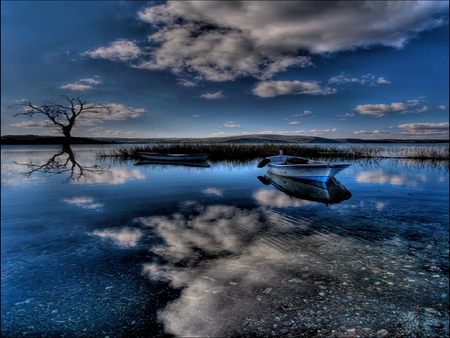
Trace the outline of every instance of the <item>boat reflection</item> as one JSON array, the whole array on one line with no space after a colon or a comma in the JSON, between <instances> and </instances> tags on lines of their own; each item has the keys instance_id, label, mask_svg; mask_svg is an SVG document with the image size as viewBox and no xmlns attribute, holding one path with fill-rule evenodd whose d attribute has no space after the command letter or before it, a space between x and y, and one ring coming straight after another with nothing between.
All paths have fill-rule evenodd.
<instances>
[{"instance_id":1,"label":"boat reflection","mask_svg":"<svg viewBox=\"0 0 450 338\"><path fill-rule=\"evenodd\" d=\"M325 182L312 180L298 179L278 175L269 171L263 176L259 176L258 178L263 184L267 185L271 184L281 191L287 194L288 196L306 200L319 202L327 204L335 204L347 200L352 196L349 190L347 190L333 175Z\"/></svg>"},{"instance_id":2,"label":"boat reflection","mask_svg":"<svg viewBox=\"0 0 450 338\"><path fill-rule=\"evenodd\" d=\"M187 166L191 167L208 168L210 167L210 164L205 161L197 162L199 161L177 161L157 160L138 160L140 161L134 164L137 165L166 165Z\"/></svg>"}]
</instances>

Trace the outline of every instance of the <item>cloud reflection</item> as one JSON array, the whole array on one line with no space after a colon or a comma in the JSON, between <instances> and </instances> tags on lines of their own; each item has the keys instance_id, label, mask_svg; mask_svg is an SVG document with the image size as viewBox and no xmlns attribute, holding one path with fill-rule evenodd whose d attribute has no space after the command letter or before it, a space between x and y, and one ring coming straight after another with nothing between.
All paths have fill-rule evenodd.
<instances>
[{"instance_id":1,"label":"cloud reflection","mask_svg":"<svg viewBox=\"0 0 450 338\"><path fill-rule=\"evenodd\" d=\"M84 196L80 197L75 197L68 199L64 199L62 200L68 204L73 204L81 207L85 209L97 209L103 207L103 204L99 203L94 203L94 199L91 197L87 197Z\"/></svg>"},{"instance_id":2,"label":"cloud reflection","mask_svg":"<svg viewBox=\"0 0 450 338\"><path fill-rule=\"evenodd\" d=\"M388 184L397 186L401 185L405 185L409 187L415 187L419 186L419 183L427 181L426 175L420 174L404 174L402 175L387 173L381 169L376 171L364 172L359 173L356 177L356 181L362 183Z\"/></svg>"},{"instance_id":3,"label":"cloud reflection","mask_svg":"<svg viewBox=\"0 0 450 338\"><path fill-rule=\"evenodd\" d=\"M301 235L308 229L309 223L304 219L284 218L273 210L256 208L252 210L220 205L204 207L191 202L190 209L185 205L182 211L169 216L155 216L139 218L135 220L145 226L150 227L164 240L165 244L153 247L151 251L162 258L165 263L151 262L143 265L143 274L154 280L169 281L173 287L183 288L181 297L170 304L159 313L159 318L164 322L167 331L178 336L221 336L235 333L236 327L242 327L245 318L259 316L270 312L273 304L282 301L281 294L289 294L302 296L302 292L311 292L302 289L306 280L339 279L345 268L337 266L336 254L357 259L354 249L363 246L356 239L344 238L331 234L312 233ZM335 268L340 273L334 274Z\"/></svg>"},{"instance_id":4,"label":"cloud reflection","mask_svg":"<svg viewBox=\"0 0 450 338\"><path fill-rule=\"evenodd\" d=\"M247 243L251 238L256 226L258 226L257 215L248 211L239 209L231 206L209 206L205 208L196 204L191 204L192 213L185 215L177 213L170 217L162 216L156 216L145 218L139 218L137 221L147 226L154 227L156 232L165 240L165 245L153 248L152 252L169 256L175 263L187 257L191 259L199 259L204 252L211 254L218 254L225 251L231 253L237 253L246 248ZM206 251L202 252L197 249L204 248Z\"/></svg>"},{"instance_id":5,"label":"cloud reflection","mask_svg":"<svg viewBox=\"0 0 450 338\"><path fill-rule=\"evenodd\" d=\"M253 194L253 198L257 200L260 205L274 207L297 207L305 205L313 204L313 202L299 199L295 199L282 192L271 189L265 189L263 188L258 190Z\"/></svg>"},{"instance_id":6,"label":"cloud reflection","mask_svg":"<svg viewBox=\"0 0 450 338\"><path fill-rule=\"evenodd\" d=\"M109 185L123 184L129 181L136 180L142 180L146 178L139 170L135 169L130 170L125 168L112 167L114 168L110 168L101 175L91 175L86 177L82 180L81 180L74 183L81 184L111 184Z\"/></svg>"},{"instance_id":7,"label":"cloud reflection","mask_svg":"<svg viewBox=\"0 0 450 338\"><path fill-rule=\"evenodd\" d=\"M120 229L114 229L94 230L91 234L102 238L103 239L108 239L113 241L117 245L121 247L135 247L143 235L142 231L140 229L124 227Z\"/></svg>"},{"instance_id":8,"label":"cloud reflection","mask_svg":"<svg viewBox=\"0 0 450 338\"><path fill-rule=\"evenodd\" d=\"M219 189L215 188L211 188L213 187L202 190L203 193L212 195L221 196L223 195L223 191Z\"/></svg>"}]
</instances>

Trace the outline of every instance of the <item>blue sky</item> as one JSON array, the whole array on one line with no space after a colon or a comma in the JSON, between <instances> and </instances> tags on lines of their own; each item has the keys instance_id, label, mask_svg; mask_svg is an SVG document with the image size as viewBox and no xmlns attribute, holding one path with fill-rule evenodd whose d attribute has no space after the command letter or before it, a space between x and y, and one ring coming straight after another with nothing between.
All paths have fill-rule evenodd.
<instances>
[{"instance_id":1,"label":"blue sky","mask_svg":"<svg viewBox=\"0 0 450 338\"><path fill-rule=\"evenodd\" d=\"M449 68L448 1L442 1L343 1L245 1L176 1L172 2L98 1L83 2L71 1L1 1L1 95L2 135L13 134L57 135L57 128L37 116L31 121L14 115L20 109L12 106L25 100L39 105L45 101L63 103L62 95L85 98L92 103L108 103L114 108L110 116L81 118L72 136L101 137L204 137L252 134L256 133L346 138L381 139L388 138L417 139L426 138L449 139Z\"/></svg>"}]
</instances>

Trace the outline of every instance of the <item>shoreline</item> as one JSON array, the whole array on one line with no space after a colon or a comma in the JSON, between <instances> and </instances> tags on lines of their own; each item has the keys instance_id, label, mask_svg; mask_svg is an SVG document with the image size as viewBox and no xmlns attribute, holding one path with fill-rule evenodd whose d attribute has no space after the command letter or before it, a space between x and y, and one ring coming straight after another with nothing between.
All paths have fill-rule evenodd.
<instances>
[{"instance_id":1,"label":"shoreline","mask_svg":"<svg viewBox=\"0 0 450 338\"><path fill-rule=\"evenodd\" d=\"M296 144L314 144L320 145L343 144L449 144L449 140L437 139L407 140L401 139L385 139L375 140L353 139L349 138L343 139L330 139L307 136L262 135L249 135L247 136L221 137L211 138L133 138L129 139L125 138L99 138L77 137L72 138L72 144L131 144L154 143L184 143L189 144L206 143L229 144L271 144L275 143ZM6 135L1 137L0 145L23 145L46 144L60 144L64 143L65 138L61 136L20 135Z\"/></svg>"}]
</instances>

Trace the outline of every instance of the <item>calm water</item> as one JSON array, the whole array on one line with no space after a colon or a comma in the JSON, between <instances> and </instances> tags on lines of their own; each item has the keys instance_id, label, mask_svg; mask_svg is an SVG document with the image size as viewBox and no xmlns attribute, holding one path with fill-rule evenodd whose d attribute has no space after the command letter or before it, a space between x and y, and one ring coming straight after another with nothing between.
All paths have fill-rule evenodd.
<instances>
[{"instance_id":1,"label":"calm water","mask_svg":"<svg viewBox=\"0 0 450 338\"><path fill-rule=\"evenodd\" d=\"M297 188L268 180L265 168L257 168L258 161L242 164L222 162L203 167L143 164L132 162L96 161L91 146L72 146L73 159L66 153L49 161L59 151L57 147L2 146L2 269L2 337L112 337L207 336L347 336L374 337L387 331L392 336L414 337L419 336L439 337L448 335L449 166L390 160L352 162L351 166L338 174L334 190L308 185ZM327 198L338 191L338 198L327 202ZM50 175L57 165L62 173ZM30 161L41 168L24 166Z\"/></svg>"}]
</instances>

